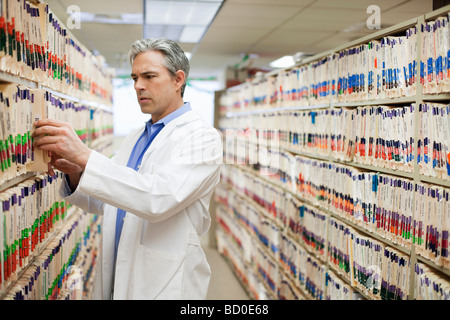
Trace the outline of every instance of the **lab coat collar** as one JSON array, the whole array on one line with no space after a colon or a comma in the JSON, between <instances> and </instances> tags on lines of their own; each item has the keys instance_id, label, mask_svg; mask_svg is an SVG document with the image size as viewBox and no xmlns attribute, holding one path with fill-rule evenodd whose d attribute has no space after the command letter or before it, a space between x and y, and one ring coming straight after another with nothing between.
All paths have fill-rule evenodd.
<instances>
[{"instance_id":1,"label":"lab coat collar","mask_svg":"<svg viewBox=\"0 0 450 320\"><path fill-rule=\"evenodd\" d=\"M183 105L174 111L158 121L154 124L153 124L151 119L149 119L146 123L145 129L144 130L146 135L150 138L151 134L155 131L161 126L166 126L168 123L177 118L188 111L192 110L190 104L190 102L185 102Z\"/></svg>"}]
</instances>

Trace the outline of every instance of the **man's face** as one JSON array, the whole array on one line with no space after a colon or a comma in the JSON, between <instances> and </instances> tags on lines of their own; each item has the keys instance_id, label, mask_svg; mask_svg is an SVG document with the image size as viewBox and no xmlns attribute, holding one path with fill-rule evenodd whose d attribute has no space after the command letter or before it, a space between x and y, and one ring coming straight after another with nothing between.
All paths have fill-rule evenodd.
<instances>
[{"instance_id":1,"label":"man's face","mask_svg":"<svg viewBox=\"0 0 450 320\"><path fill-rule=\"evenodd\" d=\"M152 115L152 122L154 123L170 113L177 108L181 97L179 90L181 86L179 77L173 79L168 70L164 65L164 59L163 54L158 51L147 51L139 54L135 57L132 67L132 72L131 76L134 81L134 87L136 91L139 104L143 113ZM181 70L176 74L183 73Z\"/></svg>"}]
</instances>

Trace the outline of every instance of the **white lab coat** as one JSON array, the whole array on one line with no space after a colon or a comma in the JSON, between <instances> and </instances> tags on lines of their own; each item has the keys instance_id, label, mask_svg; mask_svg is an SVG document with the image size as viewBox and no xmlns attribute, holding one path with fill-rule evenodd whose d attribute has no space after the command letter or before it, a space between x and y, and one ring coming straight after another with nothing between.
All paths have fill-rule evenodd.
<instances>
[{"instance_id":1,"label":"white lab coat","mask_svg":"<svg viewBox=\"0 0 450 320\"><path fill-rule=\"evenodd\" d=\"M77 189L70 195L61 190L66 200L90 213L103 214L103 238L101 266L98 270L101 284L94 287L94 299L110 299L113 291L113 299L205 299L210 278L210 268L199 242L199 237L210 228L209 203L213 190L220 178L220 165L222 157L222 144L219 132L207 124L192 111L188 111L167 124L155 138L145 154L138 172L125 166L135 143L142 132L143 128L135 131L128 136L113 159L109 159L97 152L92 151ZM114 275L114 242L117 207L123 208L127 213L125 217L117 257L117 263Z\"/></svg>"}]
</instances>

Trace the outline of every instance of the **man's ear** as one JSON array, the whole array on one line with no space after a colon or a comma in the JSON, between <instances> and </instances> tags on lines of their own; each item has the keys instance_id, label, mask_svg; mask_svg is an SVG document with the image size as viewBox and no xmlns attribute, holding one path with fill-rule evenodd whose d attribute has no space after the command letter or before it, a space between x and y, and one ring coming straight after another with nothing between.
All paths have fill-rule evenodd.
<instances>
[{"instance_id":1,"label":"man's ear","mask_svg":"<svg viewBox=\"0 0 450 320\"><path fill-rule=\"evenodd\" d=\"M175 81L176 79L176 84L177 90L181 90L181 86L184 84L185 80L185 75L184 71L180 70L176 71L176 76Z\"/></svg>"}]
</instances>

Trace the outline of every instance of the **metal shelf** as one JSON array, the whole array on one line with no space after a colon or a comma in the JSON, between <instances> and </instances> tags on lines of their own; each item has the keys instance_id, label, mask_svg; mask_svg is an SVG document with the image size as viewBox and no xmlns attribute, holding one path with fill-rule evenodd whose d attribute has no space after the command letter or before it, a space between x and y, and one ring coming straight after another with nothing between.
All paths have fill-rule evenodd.
<instances>
[{"instance_id":1,"label":"metal shelf","mask_svg":"<svg viewBox=\"0 0 450 320\"><path fill-rule=\"evenodd\" d=\"M14 83L26 86L32 88L37 88L38 86L37 82L32 81L21 77L19 76L0 71L0 82L3 83Z\"/></svg>"},{"instance_id":2,"label":"metal shelf","mask_svg":"<svg viewBox=\"0 0 450 320\"><path fill-rule=\"evenodd\" d=\"M430 269L435 269L444 274L450 277L450 270L441 266L438 265L432 261L418 254L416 255L418 262L420 262L432 268Z\"/></svg>"},{"instance_id":3,"label":"metal shelf","mask_svg":"<svg viewBox=\"0 0 450 320\"><path fill-rule=\"evenodd\" d=\"M439 178L425 176L421 175L420 177L420 181L423 182L439 185L449 188L450 188L450 181L448 180L439 179Z\"/></svg>"},{"instance_id":4,"label":"metal shelf","mask_svg":"<svg viewBox=\"0 0 450 320\"><path fill-rule=\"evenodd\" d=\"M424 15L424 19L427 20L431 20L448 13L450 10L450 5L447 5L441 8L431 12Z\"/></svg>"},{"instance_id":5,"label":"metal shelf","mask_svg":"<svg viewBox=\"0 0 450 320\"><path fill-rule=\"evenodd\" d=\"M35 172L28 172L21 175L15 177L0 184L0 191L1 192L18 184L32 177L37 175L37 173Z\"/></svg>"},{"instance_id":6,"label":"metal shelf","mask_svg":"<svg viewBox=\"0 0 450 320\"><path fill-rule=\"evenodd\" d=\"M320 155L316 154L306 153L289 148L285 147L281 147L280 149L287 152L297 155L319 160L331 162L362 169L378 173L383 173L387 174L401 177L405 178L414 179L414 173L386 168L368 165L352 161L346 161L333 158L334 157Z\"/></svg>"},{"instance_id":7,"label":"metal shelf","mask_svg":"<svg viewBox=\"0 0 450 320\"><path fill-rule=\"evenodd\" d=\"M109 111L113 110L111 106L109 106L103 105L103 104L78 98L55 90L45 86L39 85L39 87L45 89L45 90L50 92L51 94L63 99L68 100L75 102L81 103L87 106L103 109Z\"/></svg>"},{"instance_id":8,"label":"metal shelf","mask_svg":"<svg viewBox=\"0 0 450 320\"><path fill-rule=\"evenodd\" d=\"M356 107L363 106L382 105L403 104L408 104L415 103L416 101L416 97L415 95L413 96L403 97L399 97L388 99L371 100L357 101L341 102L337 102L332 104L333 107Z\"/></svg>"},{"instance_id":9,"label":"metal shelf","mask_svg":"<svg viewBox=\"0 0 450 320\"><path fill-rule=\"evenodd\" d=\"M331 104L318 104L316 105L299 106L289 107L268 108L256 109L252 110L242 111L227 112L225 116L229 118L256 114L262 114L274 112L291 111L296 111L307 110L318 109L329 108Z\"/></svg>"},{"instance_id":10,"label":"metal shelf","mask_svg":"<svg viewBox=\"0 0 450 320\"><path fill-rule=\"evenodd\" d=\"M445 101L450 101L450 93L443 93L441 94L426 94L422 95L422 101L434 101L438 102Z\"/></svg>"}]
</instances>

